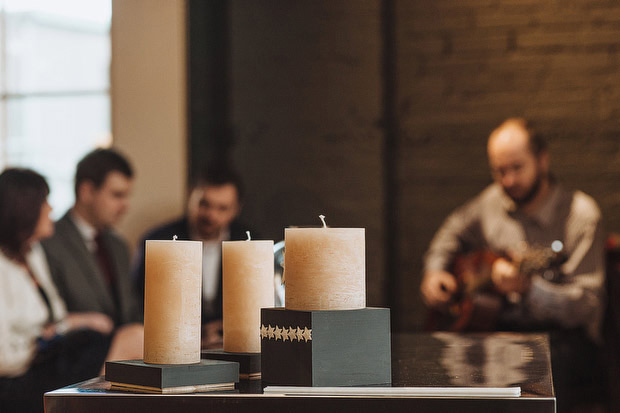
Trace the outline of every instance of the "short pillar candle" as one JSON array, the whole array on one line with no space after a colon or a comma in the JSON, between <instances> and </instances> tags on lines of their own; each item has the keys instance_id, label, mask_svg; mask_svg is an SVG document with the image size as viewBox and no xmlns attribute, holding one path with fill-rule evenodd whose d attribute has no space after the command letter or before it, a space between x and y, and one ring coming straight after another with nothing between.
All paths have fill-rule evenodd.
<instances>
[{"instance_id":1,"label":"short pillar candle","mask_svg":"<svg viewBox=\"0 0 620 413\"><path fill-rule=\"evenodd\" d=\"M260 353L261 349L260 334L260 326L261 308L274 307L274 264L273 241L223 241L222 246L223 294L223 348L225 352L248 353Z\"/></svg>"},{"instance_id":2,"label":"short pillar candle","mask_svg":"<svg viewBox=\"0 0 620 413\"><path fill-rule=\"evenodd\" d=\"M201 306L202 284L202 241L177 241L147 240L145 248L145 299L144 322L144 362L155 364L186 364L199 363L201 358Z\"/></svg>"},{"instance_id":3,"label":"short pillar candle","mask_svg":"<svg viewBox=\"0 0 620 413\"><path fill-rule=\"evenodd\" d=\"M285 228L285 237L284 273L286 289L285 308L293 310L311 311L316 310L339 310L364 308L366 304L365 277L365 228L329 228L325 226L321 228Z\"/></svg>"}]
</instances>

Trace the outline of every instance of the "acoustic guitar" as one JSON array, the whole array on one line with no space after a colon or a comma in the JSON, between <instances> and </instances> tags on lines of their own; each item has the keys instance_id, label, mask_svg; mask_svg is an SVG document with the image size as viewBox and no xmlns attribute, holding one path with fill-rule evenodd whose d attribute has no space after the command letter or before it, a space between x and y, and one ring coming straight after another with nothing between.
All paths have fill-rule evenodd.
<instances>
[{"instance_id":1,"label":"acoustic guitar","mask_svg":"<svg viewBox=\"0 0 620 413\"><path fill-rule=\"evenodd\" d=\"M491 276L494 262L500 258L509 259L517 268L519 273L530 277L535 274L539 274L548 281L561 282L562 276L560 268L567 258L563 252L563 244L559 241L554 241L551 246L542 248L536 247L525 248L518 258L511 259L507 256L497 254L487 250L475 252L459 256L454 260L450 273L456 277L457 283L457 291L447 306L443 311L434 310L429 313L425 327L426 331L452 331L456 332L471 331L492 331L497 324L506 301L506 297L494 289Z\"/></svg>"}]
</instances>

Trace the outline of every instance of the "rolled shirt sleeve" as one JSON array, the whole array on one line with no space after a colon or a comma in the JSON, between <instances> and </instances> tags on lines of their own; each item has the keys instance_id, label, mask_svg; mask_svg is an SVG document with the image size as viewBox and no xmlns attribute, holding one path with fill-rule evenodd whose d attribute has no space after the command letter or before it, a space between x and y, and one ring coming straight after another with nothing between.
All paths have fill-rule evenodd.
<instances>
[{"instance_id":1,"label":"rolled shirt sleeve","mask_svg":"<svg viewBox=\"0 0 620 413\"><path fill-rule=\"evenodd\" d=\"M448 216L439 229L432 240L424 258L424 272L438 270L449 271L451 265L456 255L467 250L479 248L483 248L484 240L480 231L479 218L482 206L479 196L456 210Z\"/></svg>"}]
</instances>

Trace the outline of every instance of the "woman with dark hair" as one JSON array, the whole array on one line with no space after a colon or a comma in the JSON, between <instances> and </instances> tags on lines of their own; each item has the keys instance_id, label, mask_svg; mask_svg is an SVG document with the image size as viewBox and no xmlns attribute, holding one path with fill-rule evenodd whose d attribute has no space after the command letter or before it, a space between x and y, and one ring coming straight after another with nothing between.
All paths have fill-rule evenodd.
<instances>
[{"instance_id":1,"label":"woman with dark hair","mask_svg":"<svg viewBox=\"0 0 620 413\"><path fill-rule=\"evenodd\" d=\"M0 412L19 411L43 411L43 396L44 392L96 376L101 373L104 362L107 358L141 358L141 332L138 328L113 334L113 322L108 316L98 313L68 313L51 279L45 255L39 241L53 234L54 228L49 214L51 209L47 201L49 188L44 178L33 170L12 168L0 173ZM119 336L125 341L130 337L137 339L136 345L130 348L118 344Z\"/></svg>"}]
</instances>

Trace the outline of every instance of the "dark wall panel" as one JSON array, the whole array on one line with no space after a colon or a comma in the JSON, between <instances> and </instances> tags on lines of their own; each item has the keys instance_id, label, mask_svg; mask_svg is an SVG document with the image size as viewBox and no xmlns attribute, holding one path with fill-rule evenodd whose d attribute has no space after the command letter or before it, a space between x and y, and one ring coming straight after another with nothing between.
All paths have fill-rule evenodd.
<instances>
[{"instance_id":1,"label":"dark wall panel","mask_svg":"<svg viewBox=\"0 0 620 413\"><path fill-rule=\"evenodd\" d=\"M245 217L276 240L284 238L284 227L295 225L320 225L318 214L326 215L328 224L337 227L365 227L367 244L367 289L369 304L381 304L384 298L383 245L382 133L378 126L381 113L380 39L379 1L244 1L231 1L232 121L236 143L234 157L249 187Z\"/></svg>"}]
</instances>

